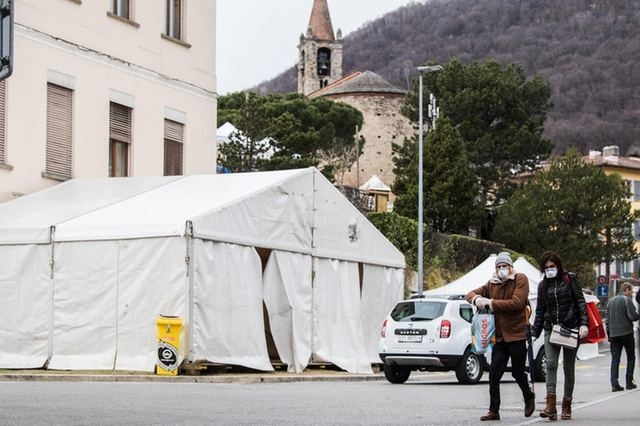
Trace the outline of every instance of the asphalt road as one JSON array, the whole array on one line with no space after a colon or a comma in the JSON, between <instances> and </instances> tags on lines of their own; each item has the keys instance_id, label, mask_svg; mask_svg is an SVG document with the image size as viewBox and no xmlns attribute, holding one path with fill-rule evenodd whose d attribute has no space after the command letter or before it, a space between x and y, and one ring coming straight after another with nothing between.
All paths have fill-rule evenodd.
<instances>
[{"instance_id":1,"label":"asphalt road","mask_svg":"<svg viewBox=\"0 0 640 426\"><path fill-rule=\"evenodd\" d=\"M414 373L406 384L392 385L378 375L372 380L340 380L347 375L316 381L309 375L308 380L259 382L215 383L187 383L160 381L126 382L29 381L0 381L0 425L11 425L238 425L458 425L479 424L479 416L485 413L488 405L487 374L479 385L459 385L452 373ZM638 424L637 401L640 394L637 390L611 393L608 379L610 358L607 352L598 357L577 362L577 382L574 397L574 424L612 425ZM506 375L502 390L501 425L513 425L549 422L535 415L528 419L522 415L523 406L517 385ZM535 386L538 411L544 406L544 384L539 382Z\"/></svg>"}]
</instances>

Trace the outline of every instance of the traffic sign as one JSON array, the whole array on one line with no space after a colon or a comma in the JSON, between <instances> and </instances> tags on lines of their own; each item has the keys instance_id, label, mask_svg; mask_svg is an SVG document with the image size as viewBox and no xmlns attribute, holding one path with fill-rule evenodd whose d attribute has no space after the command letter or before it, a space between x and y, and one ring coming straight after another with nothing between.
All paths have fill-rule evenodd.
<instances>
[{"instance_id":1,"label":"traffic sign","mask_svg":"<svg viewBox=\"0 0 640 426\"><path fill-rule=\"evenodd\" d=\"M602 284L607 285L607 277L604 275L600 275L599 277L598 275L597 282L598 284Z\"/></svg>"},{"instance_id":2,"label":"traffic sign","mask_svg":"<svg viewBox=\"0 0 640 426\"><path fill-rule=\"evenodd\" d=\"M596 286L596 293L597 297L603 297L601 298L608 297L609 289L608 285L600 284Z\"/></svg>"}]
</instances>

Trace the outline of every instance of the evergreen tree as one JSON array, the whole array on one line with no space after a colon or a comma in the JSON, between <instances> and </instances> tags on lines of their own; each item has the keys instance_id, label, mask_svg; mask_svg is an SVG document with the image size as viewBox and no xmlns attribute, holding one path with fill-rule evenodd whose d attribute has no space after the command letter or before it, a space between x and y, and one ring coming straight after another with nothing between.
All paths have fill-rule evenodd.
<instances>
[{"instance_id":1,"label":"evergreen tree","mask_svg":"<svg viewBox=\"0 0 640 426\"><path fill-rule=\"evenodd\" d=\"M538 257L546 250L556 250L571 264L580 266L603 262L608 264L614 259L628 261L638 256L632 231L633 222L639 218L638 212L632 212L629 197L629 192L620 176L616 174L606 175L602 169L590 163L584 162L577 151L571 149L565 157L553 160L548 171L539 171L532 180L516 191L499 210L494 231L495 238L512 249Z\"/></svg>"},{"instance_id":2,"label":"evergreen tree","mask_svg":"<svg viewBox=\"0 0 640 426\"><path fill-rule=\"evenodd\" d=\"M220 160L225 167L230 165L230 158L242 165L243 170L232 167L236 171L289 169L313 166L319 167L327 177L332 178L337 167L345 167L346 162L355 160L352 150L356 146L355 129L362 126L363 118L361 112L351 106L323 98L310 99L300 94L279 94L262 96L251 93L247 94L237 93L218 98L218 122L223 123L228 121L238 128L245 143L224 144L220 151L228 156ZM271 149L274 153L267 158L262 154ZM360 139L359 146L360 152L365 141ZM241 163L235 158L243 158Z\"/></svg>"},{"instance_id":3,"label":"evergreen tree","mask_svg":"<svg viewBox=\"0 0 640 426\"><path fill-rule=\"evenodd\" d=\"M469 166L463 140L447 118L439 119L436 129L428 134L425 143L423 164L424 220L430 228L438 232L467 234L470 224L477 223L481 213L477 205L478 188L474 175ZM396 162L396 170L402 163L404 172L397 175L393 190L400 194L393 207L397 213L412 218L417 218L418 192L418 159L416 155L407 156L408 152L416 152L416 141L405 141L404 146L395 149L406 152ZM406 166L407 158L411 164Z\"/></svg>"},{"instance_id":4,"label":"evergreen tree","mask_svg":"<svg viewBox=\"0 0 640 426\"><path fill-rule=\"evenodd\" d=\"M443 71L424 74L425 98L431 92L437 97L440 108L460 135L468 155L468 160L480 187L480 203L489 209L500 204L513 189L511 180L515 174L534 170L538 163L551 153L552 144L542 137L544 121L551 106L549 84L538 76L527 80L521 67L516 65L502 65L493 60L465 65L455 58L445 66ZM415 87L408 95L403 113L414 121L418 121L418 95Z\"/></svg>"}]
</instances>

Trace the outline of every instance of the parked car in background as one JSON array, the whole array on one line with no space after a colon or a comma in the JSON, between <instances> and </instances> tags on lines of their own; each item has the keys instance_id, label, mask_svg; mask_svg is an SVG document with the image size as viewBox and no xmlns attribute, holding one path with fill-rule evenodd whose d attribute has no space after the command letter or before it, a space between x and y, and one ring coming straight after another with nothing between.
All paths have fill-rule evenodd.
<instances>
[{"instance_id":1,"label":"parked car in background","mask_svg":"<svg viewBox=\"0 0 640 426\"><path fill-rule=\"evenodd\" d=\"M484 370L488 370L489 351L486 355L476 354L471 351L471 321L476 309L464 299L464 295L431 295L404 300L397 303L383 323L379 341L379 355L383 363L383 369L386 379L392 383L406 383L412 371L455 371L458 382L464 384L474 384L480 382ZM546 360L542 338L533 343L535 381L544 381Z\"/></svg>"}]
</instances>

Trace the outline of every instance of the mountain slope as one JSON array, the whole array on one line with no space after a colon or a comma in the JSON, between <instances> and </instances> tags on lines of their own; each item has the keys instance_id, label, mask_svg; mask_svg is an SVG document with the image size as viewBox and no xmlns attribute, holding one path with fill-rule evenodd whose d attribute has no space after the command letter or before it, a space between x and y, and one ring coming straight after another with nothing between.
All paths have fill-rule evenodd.
<instances>
[{"instance_id":1,"label":"mountain slope","mask_svg":"<svg viewBox=\"0 0 640 426\"><path fill-rule=\"evenodd\" d=\"M555 143L557 152L563 152L569 146L576 146L583 152L612 144L619 145L622 153L640 153L640 2L628 0L433 0L425 3L414 3L394 11L348 35L344 40L344 75L356 70L372 70L400 87L408 88L417 66L427 61L443 64L456 57L467 63L494 58L503 63L515 62L523 66L527 75L540 74L551 82L554 107L545 125L545 135ZM263 93L295 91L297 74L294 67L255 89Z\"/></svg>"}]
</instances>

